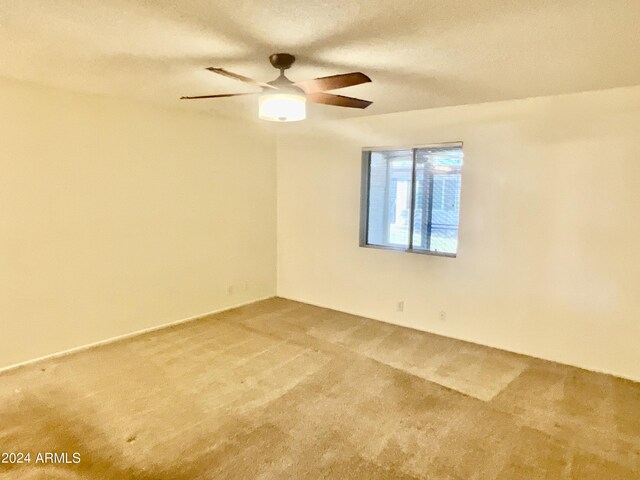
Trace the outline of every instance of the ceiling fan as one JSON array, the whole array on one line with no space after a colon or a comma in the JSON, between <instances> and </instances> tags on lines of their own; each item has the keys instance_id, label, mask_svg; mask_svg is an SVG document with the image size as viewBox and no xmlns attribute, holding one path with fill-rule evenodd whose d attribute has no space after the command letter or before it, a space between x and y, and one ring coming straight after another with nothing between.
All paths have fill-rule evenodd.
<instances>
[{"instance_id":1,"label":"ceiling fan","mask_svg":"<svg viewBox=\"0 0 640 480\"><path fill-rule=\"evenodd\" d=\"M276 53L269 56L272 66L280 71L279 77L272 81L265 83L231 72L222 68L210 67L206 69L212 72L263 88L261 92L237 93L197 96L184 96L180 99L202 99L252 95L259 95L259 118L270 121L283 122L302 120L306 118L306 102L344 107L364 109L369 106L372 102L360 99L327 93L328 91L371 82L368 76L360 72L341 74L318 78L312 80L297 82L293 82L284 75L284 71L290 68L295 61L295 56L287 53Z\"/></svg>"}]
</instances>

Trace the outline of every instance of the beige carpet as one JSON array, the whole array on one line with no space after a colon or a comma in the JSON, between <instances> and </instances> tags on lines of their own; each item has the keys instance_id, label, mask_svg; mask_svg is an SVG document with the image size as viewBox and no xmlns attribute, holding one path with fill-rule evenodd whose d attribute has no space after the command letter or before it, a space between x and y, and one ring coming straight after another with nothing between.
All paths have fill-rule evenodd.
<instances>
[{"instance_id":1,"label":"beige carpet","mask_svg":"<svg viewBox=\"0 0 640 480\"><path fill-rule=\"evenodd\" d=\"M640 384L399 327L282 299L272 299L203 319L68 356L9 371L0 375L0 452L31 452L31 464L0 464L0 479L321 479L378 479L499 480L573 479L578 480L640 479ZM80 453L80 464L35 463L38 452Z\"/></svg>"}]
</instances>

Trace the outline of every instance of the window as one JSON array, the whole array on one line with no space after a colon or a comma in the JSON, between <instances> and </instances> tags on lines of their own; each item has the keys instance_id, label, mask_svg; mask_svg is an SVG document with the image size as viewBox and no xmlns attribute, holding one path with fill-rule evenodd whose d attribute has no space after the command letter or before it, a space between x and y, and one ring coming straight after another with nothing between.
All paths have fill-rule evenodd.
<instances>
[{"instance_id":1,"label":"window","mask_svg":"<svg viewBox=\"0 0 640 480\"><path fill-rule=\"evenodd\" d=\"M456 143L404 149L364 149L363 154L360 246L397 249L413 252L456 256L458 240L459 204L463 158L462 143Z\"/></svg>"}]
</instances>

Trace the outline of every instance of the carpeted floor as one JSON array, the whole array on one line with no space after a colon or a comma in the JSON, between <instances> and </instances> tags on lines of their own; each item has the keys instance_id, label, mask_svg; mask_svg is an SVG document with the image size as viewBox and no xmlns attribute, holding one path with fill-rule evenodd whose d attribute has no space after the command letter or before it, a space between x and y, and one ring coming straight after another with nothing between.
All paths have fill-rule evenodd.
<instances>
[{"instance_id":1,"label":"carpeted floor","mask_svg":"<svg viewBox=\"0 0 640 480\"><path fill-rule=\"evenodd\" d=\"M31 452L31 464L0 464L0 479L134 479L175 480L212 479L365 479L510 480L527 479L623 480L640 479L640 384L607 376L390 325L347 314L276 298L149 334L5 372L0 375L0 452ZM35 463L38 453L48 453L80 453L80 463Z\"/></svg>"}]
</instances>

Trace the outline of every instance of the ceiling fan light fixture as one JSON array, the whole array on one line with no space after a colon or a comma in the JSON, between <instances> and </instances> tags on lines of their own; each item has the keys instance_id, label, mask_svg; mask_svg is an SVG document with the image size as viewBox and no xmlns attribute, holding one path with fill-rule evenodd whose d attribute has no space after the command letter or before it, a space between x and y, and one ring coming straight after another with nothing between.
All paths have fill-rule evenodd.
<instances>
[{"instance_id":1,"label":"ceiling fan light fixture","mask_svg":"<svg viewBox=\"0 0 640 480\"><path fill-rule=\"evenodd\" d=\"M259 95L258 108L258 115L260 119L275 122L292 122L306 119L306 102L343 107L362 109L367 108L372 102L356 98L328 93L327 91L339 89L371 82L370 78L361 72L355 72L332 75L300 82L293 82L285 76L285 71L289 69L295 61L295 56L287 53L276 53L269 56L269 60L272 66L281 72L279 77L272 81L266 83L232 72L220 67L206 67L210 72L261 88L263 92L232 93L208 95L188 96L180 97L185 100L223 98L250 95Z\"/></svg>"},{"instance_id":2,"label":"ceiling fan light fixture","mask_svg":"<svg viewBox=\"0 0 640 480\"><path fill-rule=\"evenodd\" d=\"M267 91L259 97L259 118L264 120L276 122L290 122L304 120L306 117L306 96L302 91L298 91L292 90Z\"/></svg>"}]
</instances>

